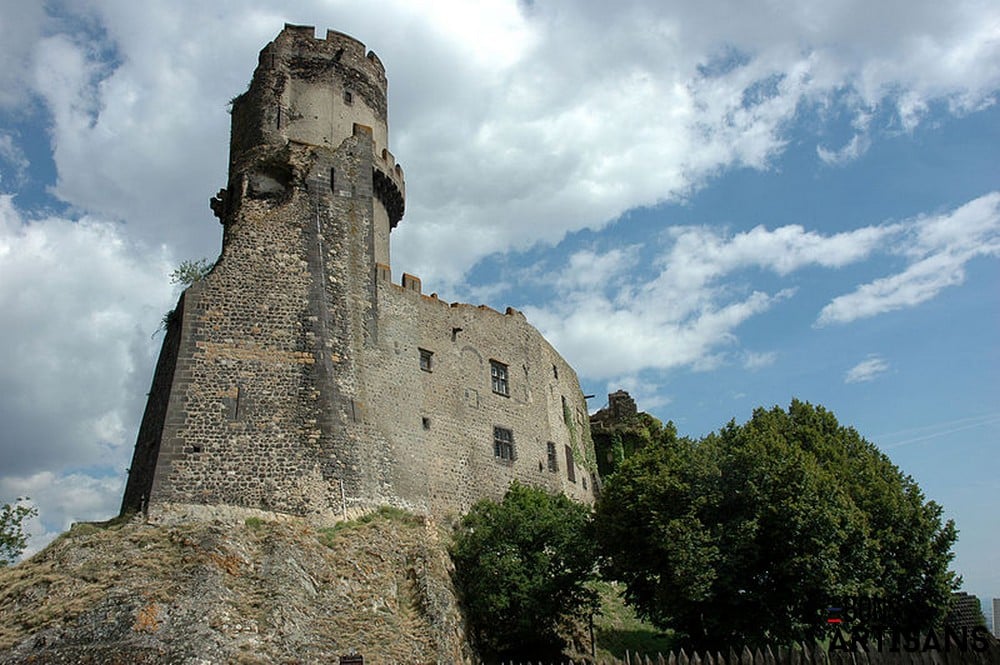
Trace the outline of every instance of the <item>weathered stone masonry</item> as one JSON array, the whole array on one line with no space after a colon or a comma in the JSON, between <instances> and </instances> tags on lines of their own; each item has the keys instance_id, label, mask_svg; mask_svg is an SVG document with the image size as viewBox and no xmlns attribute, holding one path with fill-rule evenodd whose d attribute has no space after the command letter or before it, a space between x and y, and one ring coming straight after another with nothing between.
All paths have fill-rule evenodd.
<instances>
[{"instance_id":1,"label":"weathered stone masonry","mask_svg":"<svg viewBox=\"0 0 1000 665\"><path fill-rule=\"evenodd\" d=\"M301 514L338 512L344 507L386 503L436 513L465 510L479 497L500 497L514 478L592 502L597 481L586 407L575 373L518 311L448 303L422 293L420 279L407 275L392 283L388 236L404 215L404 174L388 150L385 71L379 59L353 38L331 31L318 40L312 27L288 26L262 52L249 90L233 101L229 182L211 203L224 226L222 253L210 274L184 292L168 327L137 442L122 507L124 512L163 502L226 504Z\"/></svg>"}]
</instances>

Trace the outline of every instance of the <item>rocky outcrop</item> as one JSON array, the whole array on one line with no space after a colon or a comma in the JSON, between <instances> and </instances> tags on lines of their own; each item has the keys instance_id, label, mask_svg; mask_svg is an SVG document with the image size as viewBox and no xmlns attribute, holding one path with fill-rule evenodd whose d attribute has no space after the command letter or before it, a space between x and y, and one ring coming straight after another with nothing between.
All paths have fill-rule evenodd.
<instances>
[{"instance_id":1,"label":"rocky outcrop","mask_svg":"<svg viewBox=\"0 0 1000 665\"><path fill-rule=\"evenodd\" d=\"M368 663L463 662L469 655L451 580L449 556L433 521L386 509L355 520L325 526L305 519L255 511L199 507L196 513L172 506L149 522L140 517L102 525L79 524L30 560L0 572L0 663L337 663L340 656L357 652Z\"/></svg>"}]
</instances>

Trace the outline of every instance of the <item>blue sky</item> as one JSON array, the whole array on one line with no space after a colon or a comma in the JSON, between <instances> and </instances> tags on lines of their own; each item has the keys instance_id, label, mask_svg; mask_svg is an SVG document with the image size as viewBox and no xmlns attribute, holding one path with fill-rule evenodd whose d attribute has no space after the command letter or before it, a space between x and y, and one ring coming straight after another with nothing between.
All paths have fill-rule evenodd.
<instances>
[{"instance_id":1,"label":"blue sky","mask_svg":"<svg viewBox=\"0 0 1000 665\"><path fill-rule=\"evenodd\" d=\"M287 21L341 30L362 39L385 62L390 82L390 145L407 174L407 213L393 237L393 273L411 272L445 299L521 308L576 368L596 410L610 390L626 387L644 408L694 437L794 397L823 405L875 443L955 519L961 531L954 564L972 594L1000 598L1000 360L997 342L1000 292L1000 8L981 2L762 2L484 3L218 1L38 3L0 0L0 419L0 501L30 495L42 514L32 525L36 548L74 521L114 514L160 340L153 332L178 295L168 273L182 259L216 256L222 233L206 202L225 181L229 99L246 88L259 50Z\"/></svg>"}]
</instances>

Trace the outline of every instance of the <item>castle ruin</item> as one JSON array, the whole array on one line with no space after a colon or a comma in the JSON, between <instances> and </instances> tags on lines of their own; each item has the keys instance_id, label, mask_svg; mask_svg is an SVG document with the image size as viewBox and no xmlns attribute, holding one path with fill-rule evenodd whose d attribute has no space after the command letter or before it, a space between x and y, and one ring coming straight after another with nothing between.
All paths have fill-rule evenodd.
<instances>
[{"instance_id":1,"label":"castle ruin","mask_svg":"<svg viewBox=\"0 0 1000 665\"><path fill-rule=\"evenodd\" d=\"M382 63L357 40L333 30L316 39L313 27L288 26L262 50L249 90L233 100L228 184L211 202L224 228L221 255L209 274L184 291L169 321L136 445L122 505L123 514L163 503L222 504L304 515L385 504L436 514L465 510L480 497L499 498L514 479L592 503L598 481L585 401L574 371L518 311L446 302L423 294L420 279L406 274L395 284L390 271L390 234L404 216L404 173L388 149L386 78Z\"/></svg>"}]
</instances>

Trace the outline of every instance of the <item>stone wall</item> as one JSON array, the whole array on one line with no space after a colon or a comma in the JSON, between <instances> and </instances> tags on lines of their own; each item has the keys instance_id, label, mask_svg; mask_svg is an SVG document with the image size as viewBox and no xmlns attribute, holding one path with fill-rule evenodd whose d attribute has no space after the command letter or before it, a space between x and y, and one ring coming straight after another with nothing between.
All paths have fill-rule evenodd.
<instances>
[{"instance_id":1,"label":"stone wall","mask_svg":"<svg viewBox=\"0 0 1000 665\"><path fill-rule=\"evenodd\" d=\"M223 251L211 273L186 291L164 344L122 511L141 509L146 502L232 505L298 514L324 514L367 505L389 504L436 513L465 510L479 497L500 497L514 478L592 502L597 478L585 404L575 373L519 312L447 303L422 294L420 280L404 274L399 286L390 281L388 236L403 214L404 174L386 148L385 74L378 59L353 38L329 31L325 40L313 38L311 28L288 26L263 52L250 89L234 101L229 181L211 205L224 225ZM503 364L507 389L493 391L490 362ZM512 438L495 446L495 427Z\"/></svg>"},{"instance_id":2,"label":"stone wall","mask_svg":"<svg viewBox=\"0 0 1000 665\"><path fill-rule=\"evenodd\" d=\"M379 284L379 341L367 359L368 378L375 387L369 394L380 425L375 435L385 437L395 463L394 486L406 496L424 496L431 511L464 510L480 497L501 497L512 479L562 492L578 500L590 502L594 499L595 465L585 403L574 371L527 321L521 313L509 308L504 315L487 307L447 302L420 294L420 282L405 275L402 286L392 284L386 270ZM497 456L494 445L494 426L512 432L513 460ZM507 395L493 391L491 361L507 366ZM421 366L421 351L432 353L429 371ZM571 451L573 474L568 473L567 449ZM554 468L550 467L549 443L555 451Z\"/></svg>"}]
</instances>

